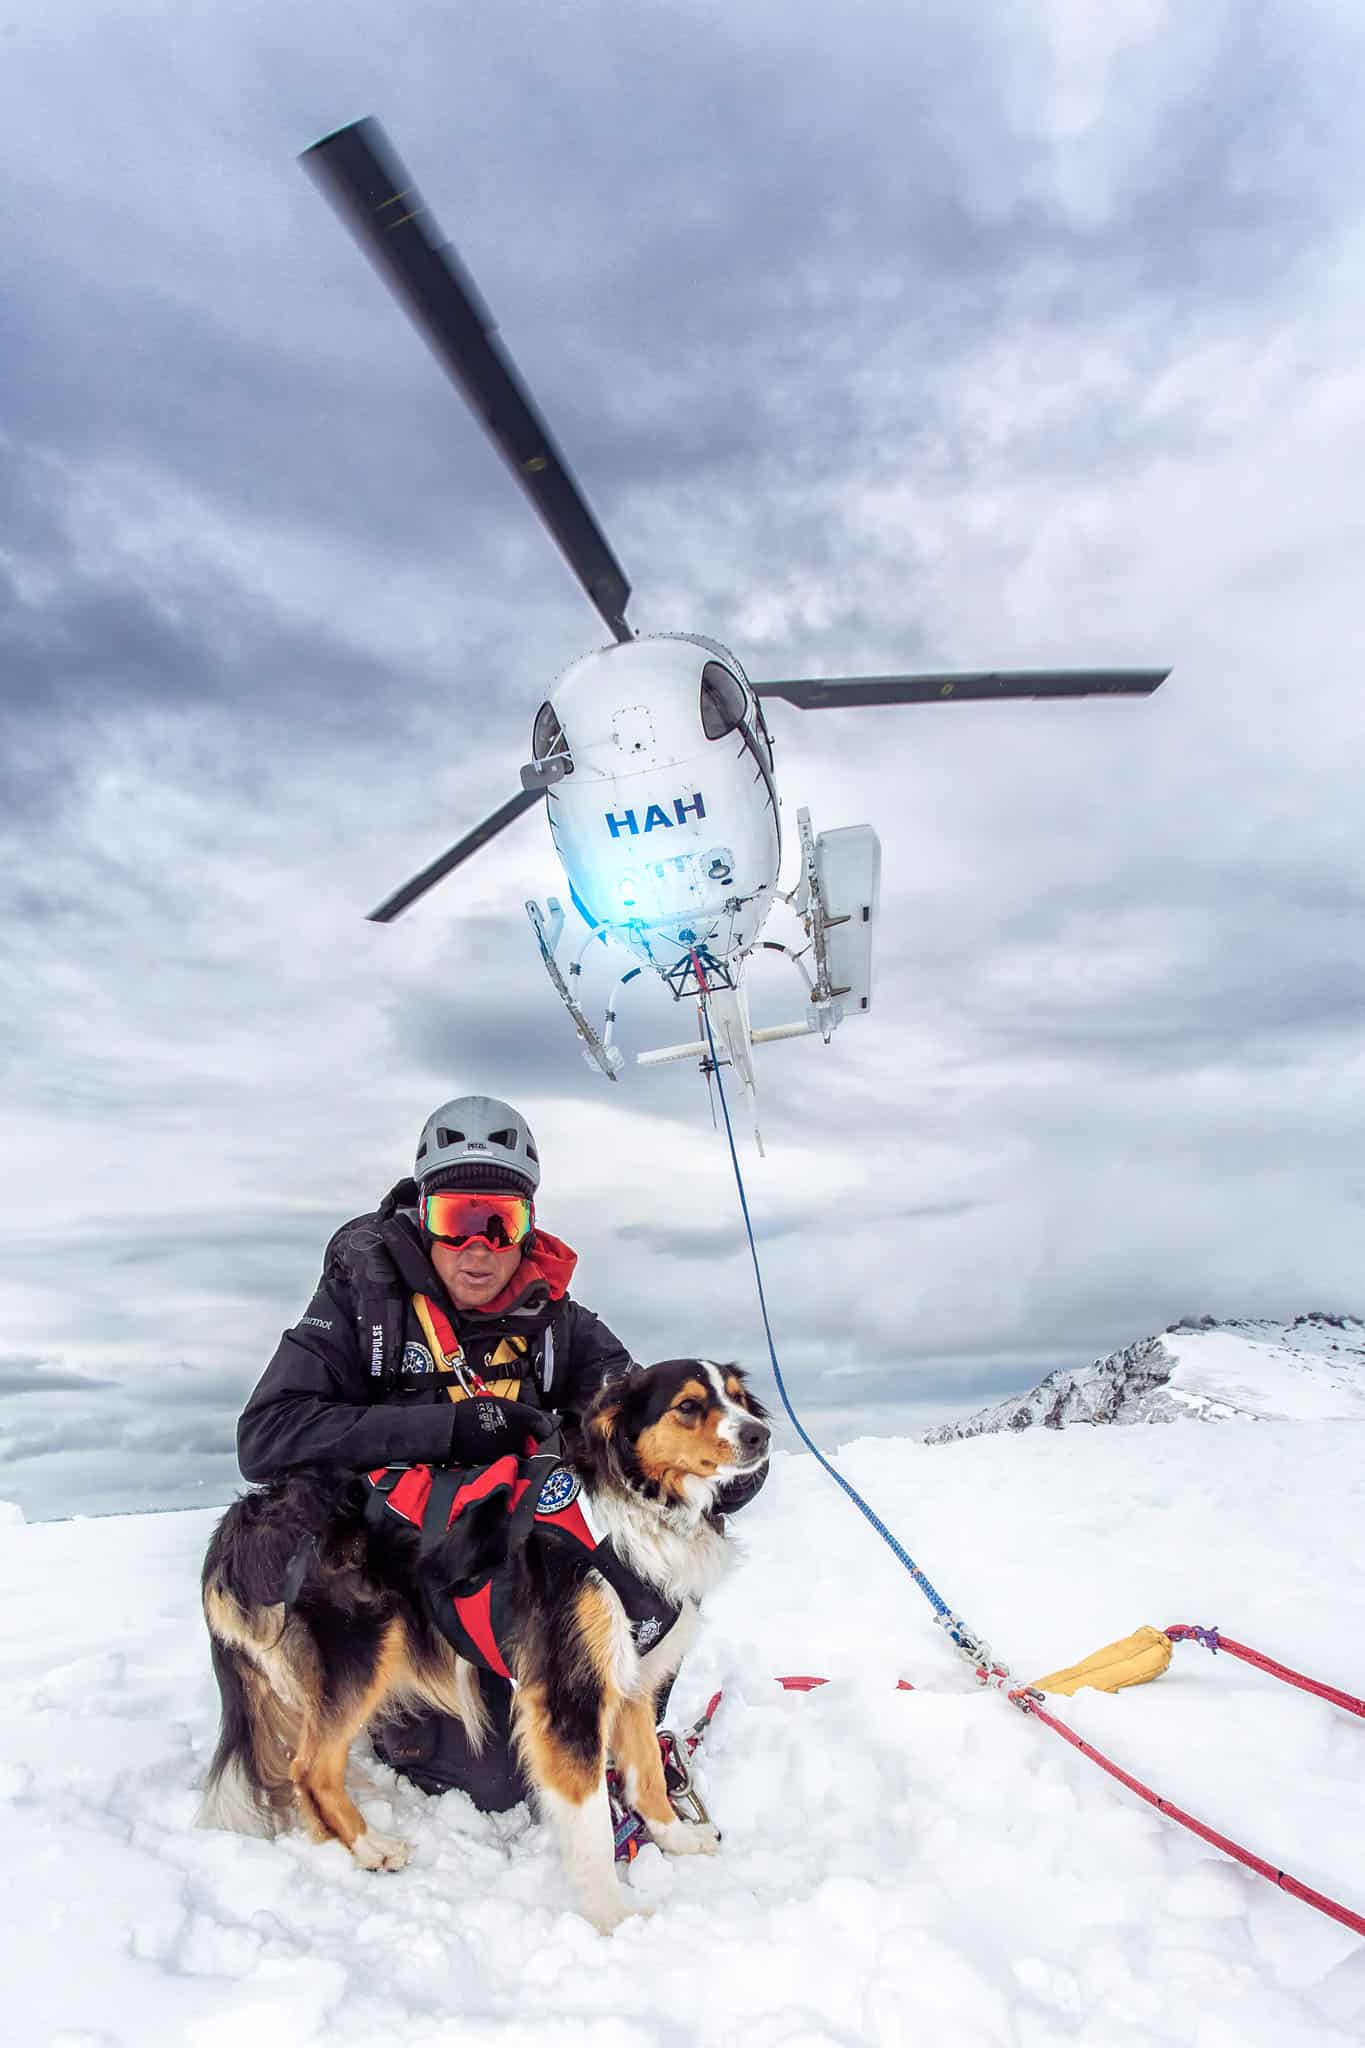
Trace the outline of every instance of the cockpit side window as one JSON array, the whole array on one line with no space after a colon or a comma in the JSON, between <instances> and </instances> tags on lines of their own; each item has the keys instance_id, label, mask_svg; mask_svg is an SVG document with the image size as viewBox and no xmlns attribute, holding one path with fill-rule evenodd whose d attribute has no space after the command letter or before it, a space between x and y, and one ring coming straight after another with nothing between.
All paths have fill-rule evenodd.
<instances>
[{"instance_id":1,"label":"cockpit side window","mask_svg":"<svg viewBox=\"0 0 1365 2048\"><path fill-rule=\"evenodd\" d=\"M547 701L540 706L533 728L532 748L533 758L539 762L560 755L567 755L569 751L565 735L551 703Z\"/></svg>"},{"instance_id":2,"label":"cockpit side window","mask_svg":"<svg viewBox=\"0 0 1365 2048\"><path fill-rule=\"evenodd\" d=\"M703 668L701 686L701 715L704 733L708 739L716 740L737 729L745 719L747 704L744 688L732 672L719 662L710 661Z\"/></svg>"}]
</instances>

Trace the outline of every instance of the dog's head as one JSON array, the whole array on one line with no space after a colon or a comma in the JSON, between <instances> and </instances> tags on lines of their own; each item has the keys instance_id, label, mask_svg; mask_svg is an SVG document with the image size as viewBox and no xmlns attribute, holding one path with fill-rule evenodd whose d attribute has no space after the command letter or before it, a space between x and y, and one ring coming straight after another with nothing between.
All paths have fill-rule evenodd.
<instances>
[{"instance_id":1,"label":"dog's head","mask_svg":"<svg viewBox=\"0 0 1365 2048\"><path fill-rule=\"evenodd\" d=\"M602 1476L667 1499L707 1506L717 1487L755 1471L769 1456L770 1436L765 1410L749 1390L740 1368L701 1359L675 1359L609 1376L583 1418L586 1462Z\"/></svg>"}]
</instances>

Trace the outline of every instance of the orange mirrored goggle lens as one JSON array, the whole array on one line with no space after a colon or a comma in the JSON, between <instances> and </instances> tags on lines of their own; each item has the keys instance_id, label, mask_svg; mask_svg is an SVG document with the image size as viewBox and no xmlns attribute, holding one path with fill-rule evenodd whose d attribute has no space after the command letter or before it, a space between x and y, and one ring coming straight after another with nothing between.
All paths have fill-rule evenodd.
<instances>
[{"instance_id":1,"label":"orange mirrored goggle lens","mask_svg":"<svg viewBox=\"0 0 1365 2048\"><path fill-rule=\"evenodd\" d=\"M495 1249L506 1249L524 1242L533 1225L533 1204L529 1198L512 1194L494 1194L455 1190L420 1194L419 1219L423 1231L455 1246L480 1238Z\"/></svg>"}]
</instances>

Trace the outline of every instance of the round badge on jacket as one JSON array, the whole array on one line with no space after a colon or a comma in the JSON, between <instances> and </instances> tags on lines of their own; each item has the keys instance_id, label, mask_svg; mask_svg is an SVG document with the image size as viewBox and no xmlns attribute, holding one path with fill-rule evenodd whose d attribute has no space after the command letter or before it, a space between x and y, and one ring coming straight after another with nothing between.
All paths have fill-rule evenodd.
<instances>
[{"instance_id":1,"label":"round badge on jacket","mask_svg":"<svg viewBox=\"0 0 1365 2048\"><path fill-rule=\"evenodd\" d=\"M560 1466L550 1473L543 1485L537 1500L537 1513L552 1514L563 1510L576 1499L580 1491L580 1480L578 1475L568 1468Z\"/></svg>"}]
</instances>

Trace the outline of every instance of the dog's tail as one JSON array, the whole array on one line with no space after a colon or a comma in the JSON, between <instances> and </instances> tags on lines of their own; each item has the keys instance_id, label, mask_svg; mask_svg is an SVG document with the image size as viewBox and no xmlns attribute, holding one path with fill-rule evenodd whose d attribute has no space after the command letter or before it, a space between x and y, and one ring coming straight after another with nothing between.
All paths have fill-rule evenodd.
<instances>
[{"instance_id":1,"label":"dog's tail","mask_svg":"<svg viewBox=\"0 0 1365 2048\"><path fill-rule=\"evenodd\" d=\"M241 1644L224 1639L214 1627L214 1602L211 1593L205 1603L210 1625L211 1657L221 1696L222 1716L217 1746L207 1775L196 1825L270 1837L287 1826L296 1808L291 1765L298 1743L301 1715L283 1700Z\"/></svg>"}]
</instances>

